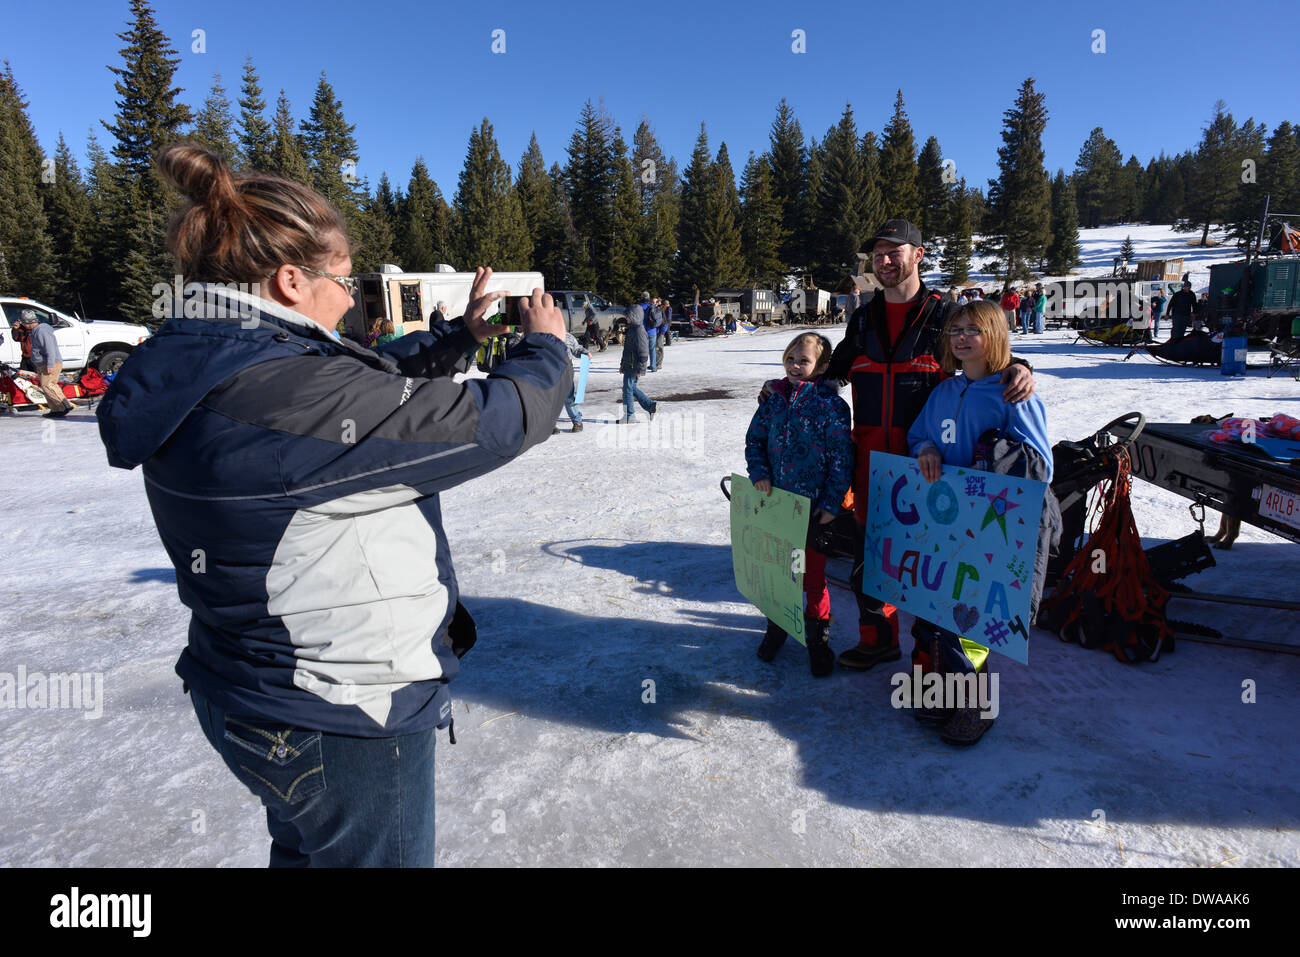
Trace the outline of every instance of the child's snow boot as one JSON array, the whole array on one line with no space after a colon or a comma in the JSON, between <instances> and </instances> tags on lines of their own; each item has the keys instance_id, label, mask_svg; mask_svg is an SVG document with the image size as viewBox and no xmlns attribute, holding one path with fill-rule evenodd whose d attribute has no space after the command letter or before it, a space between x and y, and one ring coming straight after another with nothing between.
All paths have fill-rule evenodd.
<instances>
[{"instance_id":1,"label":"child's snow boot","mask_svg":"<svg viewBox=\"0 0 1300 957\"><path fill-rule=\"evenodd\" d=\"M809 655L810 669L813 676L820 677L828 676L833 672L836 659L828 643L829 620L805 617L805 634Z\"/></svg>"},{"instance_id":2,"label":"child's snow boot","mask_svg":"<svg viewBox=\"0 0 1300 957\"><path fill-rule=\"evenodd\" d=\"M766 662L772 662L776 655L787 639L787 633L774 622L768 619L766 633L757 651L758 658Z\"/></svg>"},{"instance_id":3,"label":"child's snow boot","mask_svg":"<svg viewBox=\"0 0 1300 957\"><path fill-rule=\"evenodd\" d=\"M864 671L879 663L897 660L901 657L897 607L885 603L873 622L860 624L860 643L840 654L838 659L840 666L853 670Z\"/></svg>"}]
</instances>

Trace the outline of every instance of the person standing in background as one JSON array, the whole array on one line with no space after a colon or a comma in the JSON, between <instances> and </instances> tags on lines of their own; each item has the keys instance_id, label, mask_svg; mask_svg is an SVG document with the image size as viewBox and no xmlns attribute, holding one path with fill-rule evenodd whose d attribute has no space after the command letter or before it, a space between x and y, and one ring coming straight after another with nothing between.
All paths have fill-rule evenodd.
<instances>
[{"instance_id":1,"label":"person standing in background","mask_svg":"<svg viewBox=\"0 0 1300 957\"><path fill-rule=\"evenodd\" d=\"M66 417L75 407L64 395L58 381L62 370L62 360L55 333L51 326L39 322L34 311L30 309L23 309L20 320L26 331L30 345L30 360L38 376L39 387L46 397L49 410L45 417L54 418Z\"/></svg>"}]
</instances>

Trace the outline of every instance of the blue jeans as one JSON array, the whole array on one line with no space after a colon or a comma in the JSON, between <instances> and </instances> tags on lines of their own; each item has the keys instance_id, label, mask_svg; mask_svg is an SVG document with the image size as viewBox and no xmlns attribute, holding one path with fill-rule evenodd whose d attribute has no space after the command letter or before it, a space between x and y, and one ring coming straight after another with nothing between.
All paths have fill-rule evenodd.
<instances>
[{"instance_id":1,"label":"blue jeans","mask_svg":"<svg viewBox=\"0 0 1300 957\"><path fill-rule=\"evenodd\" d=\"M1028 334L1029 333L1032 316L1032 311L1021 310L1019 314L1022 334Z\"/></svg>"},{"instance_id":2,"label":"blue jeans","mask_svg":"<svg viewBox=\"0 0 1300 957\"><path fill-rule=\"evenodd\" d=\"M203 732L237 778L264 803L271 840L270 867L432 867L434 862L434 730L384 738L363 738L295 728L282 722L244 715L229 715L191 689L191 698Z\"/></svg>"},{"instance_id":3,"label":"blue jeans","mask_svg":"<svg viewBox=\"0 0 1300 957\"><path fill-rule=\"evenodd\" d=\"M1034 310L1033 316L1034 332L1042 334L1045 330L1045 315L1043 311Z\"/></svg>"},{"instance_id":4,"label":"blue jeans","mask_svg":"<svg viewBox=\"0 0 1300 957\"><path fill-rule=\"evenodd\" d=\"M648 365L648 371L656 371L656 345L657 335L651 333L648 337L649 360Z\"/></svg>"},{"instance_id":5,"label":"blue jeans","mask_svg":"<svg viewBox=\"0 0 1300 957\"><path fill-rule=\"evenodd\" d=\"M582 422L582 415L580 410L578 410L574 403L576 396L577 384L575 375L575 380L567 397L564 404L565 411L572 423L576 424Z\"/></svg>"},{"instance_id":6,"label":"blue jeans","mask_svg":"<svg viewBox=\"0 0 1300 957\"><path fill-rule=\"evenodd\" d=\"M638 387L638 375L625 373L623 381L623 401L627 417L631 418L635 413L634 400L644 409L648 412L654 412L657 408L657 403L653 403Z\"/></svg>"}]
</instances>

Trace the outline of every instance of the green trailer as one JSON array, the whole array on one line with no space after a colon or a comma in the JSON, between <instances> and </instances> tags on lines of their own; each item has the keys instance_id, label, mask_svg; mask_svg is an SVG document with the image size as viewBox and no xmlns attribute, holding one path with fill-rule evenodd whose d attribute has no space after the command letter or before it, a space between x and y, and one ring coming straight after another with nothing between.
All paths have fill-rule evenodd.
<instances>
[{"instance_id":1,"label":"green trailer","mask_svg":"<svg viewBox=\"0 0 1300 957\"><path fill-rule=\"evenodd\" d=\"M1300 316L1300 255L1257 259L1250 262L1249 282L1245 284L1247 261L1242 261L1213 265L1210 270L1209 309L1214 325L1242 314L1242 288L1246 289L1244 315L1247 334L1252 338L1266 340L1289 335L1292 321Z\"/></svg>"}]
</instances>

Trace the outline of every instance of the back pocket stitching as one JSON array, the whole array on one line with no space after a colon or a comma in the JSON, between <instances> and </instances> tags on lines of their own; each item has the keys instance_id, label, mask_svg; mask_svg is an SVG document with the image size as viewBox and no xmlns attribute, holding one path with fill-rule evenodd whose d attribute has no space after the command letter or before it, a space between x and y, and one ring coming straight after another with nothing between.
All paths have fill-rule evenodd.
<instances>
[{"instance_id":1,"label":"back pocket stitching","mask_svg":"<svg viewBox=\"0 0 1300 957\"><path fill-rule=\"evenodd\" d=\"M251 776L262 782L282 800L288 803L292 803L292 794L299 784L308 776L323 771L323 764L318 766L302 774L292 782L287 793L281 791L270 781L254 772L246 766L241 764L240 767Z\"/></svg>"}]
</instances>

